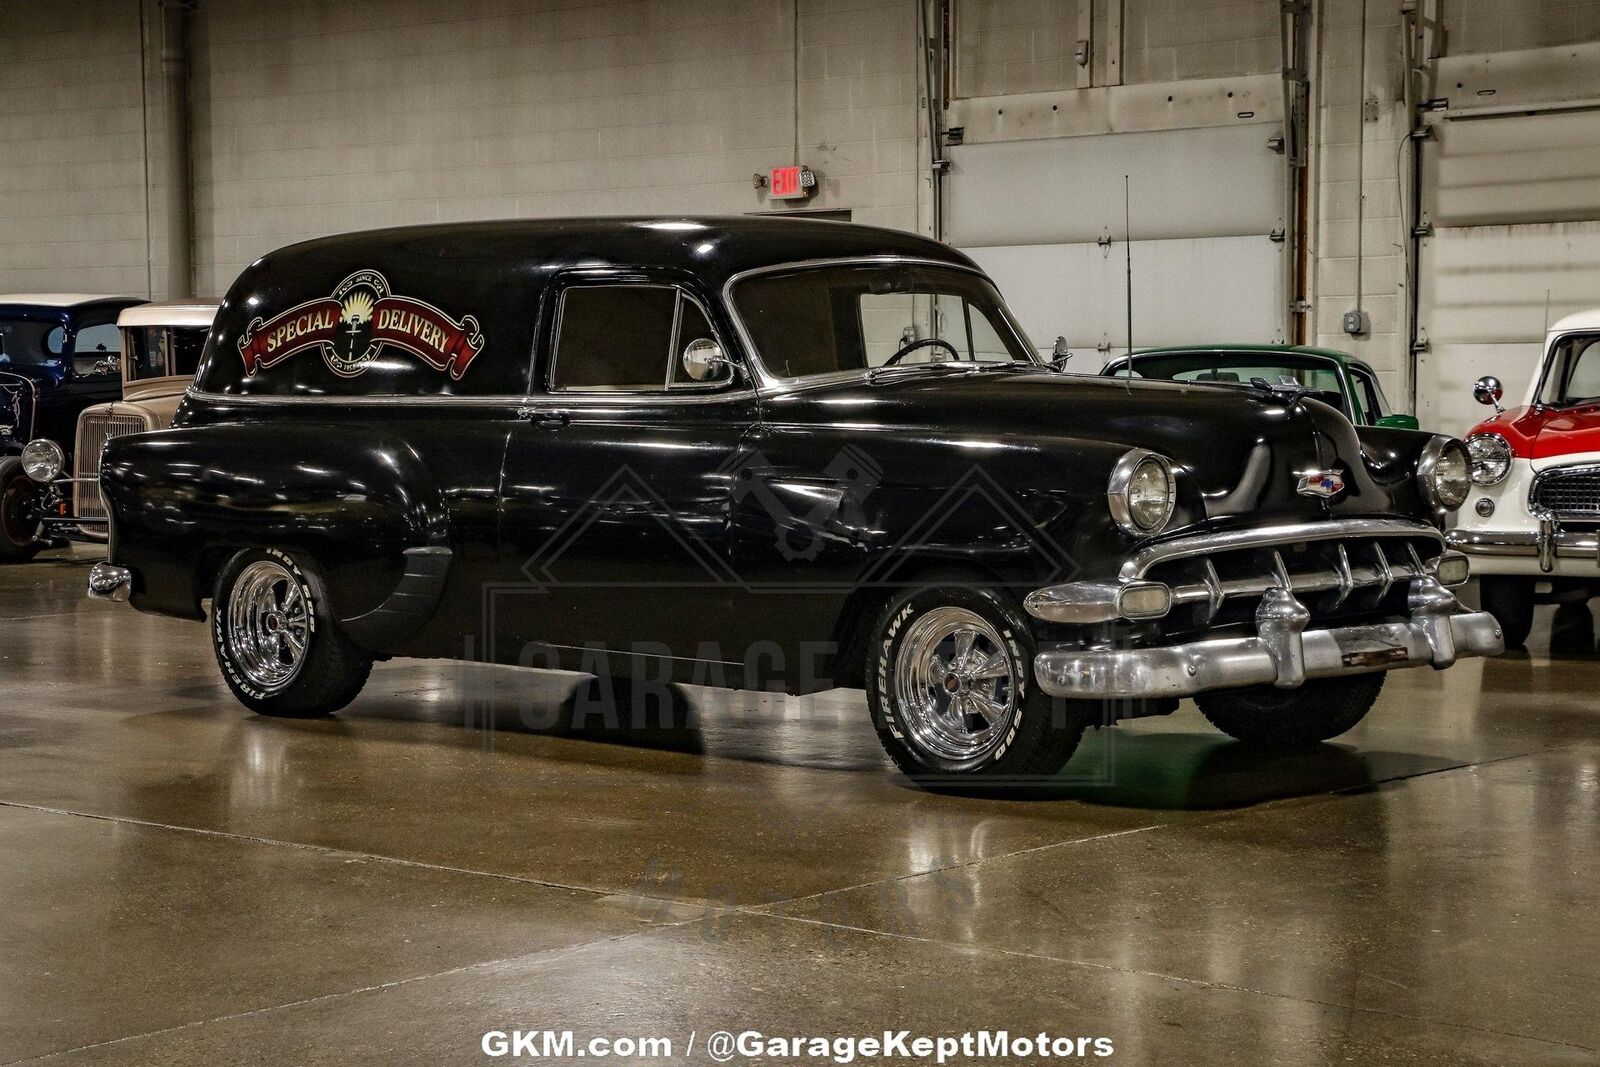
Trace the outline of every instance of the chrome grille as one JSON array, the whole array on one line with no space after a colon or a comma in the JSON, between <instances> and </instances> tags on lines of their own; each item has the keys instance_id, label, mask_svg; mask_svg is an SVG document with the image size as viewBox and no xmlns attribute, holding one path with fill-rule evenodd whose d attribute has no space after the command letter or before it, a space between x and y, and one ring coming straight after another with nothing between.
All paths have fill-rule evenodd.
<instances>
[{"instance_id":1,"label":"chrome grille","mask_svg":"<svg viewBox=\"0 0 1600 1067\"><path fill-rule=\"evenodd\" d=\"M80 518L105 518L106 512L98 479L101 455L107 441L119 436L142 432L153 427L144 416L89 413L81 418L75 452L74 509ZM103 532L103 528L91 525L84 532Z\"/></svg>"},{"instance_id":2,"label":"chrome grille","mask_svg":"<svg viewBox=\"0 0 1600 1067\"><path fill-rule=\"evenodd\" d=\"M1554 513L1558 519L1600 521L1600 466L1556 467L1543 471L1536 477L1530 496L1531 505Z\"/></svg>"},{"instance_id":3,"label":"chrome grille","mask_svg":"<svg viewBox=\"0 0 1600 1067\"><path fill-rule=\"evenodd\" d=\"M1149 567L1143 576L1171 586L1174 609L1189 607L1193 624L1204 625L1250 621L1267 590L1287 588L1311 610L1313 619L1366 613L1401 604L1412 579L1429 574L1442 549L1438 535L1397 533L1240 547L1200 556L1161 561Z\"/></svg>"}]
</instances>

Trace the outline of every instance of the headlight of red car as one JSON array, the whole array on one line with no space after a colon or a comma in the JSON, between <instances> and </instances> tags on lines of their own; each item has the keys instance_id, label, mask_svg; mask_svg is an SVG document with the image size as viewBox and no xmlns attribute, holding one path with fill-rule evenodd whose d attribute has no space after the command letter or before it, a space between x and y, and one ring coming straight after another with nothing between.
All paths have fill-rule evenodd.
<instances>
[{"instance_id":1,"label":"headlight of red car","mask_svg":"<svg viewBox=\"0 0 1600 1067\"><path fill-rule=\"evenodd\" d=\"M1466 443L1471 462L1471 481L1480 486L1493 486L1504 480L1509 472L1512 454L1506 439L1497 433L1479 433L1469 437Z\"/></svg>"}]
</instances>

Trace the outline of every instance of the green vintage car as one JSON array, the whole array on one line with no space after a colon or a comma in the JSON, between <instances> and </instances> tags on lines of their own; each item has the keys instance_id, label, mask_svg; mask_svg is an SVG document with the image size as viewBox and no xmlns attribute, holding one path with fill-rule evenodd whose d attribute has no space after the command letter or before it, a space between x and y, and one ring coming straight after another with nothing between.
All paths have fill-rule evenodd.
<instances>
[{"instance_id":1,"label":"green vintage car","mask_svg":"<svg viewBox=\"0 0 1600 1067\"><path fill-rule=\"evenodd\" d=\"M1370 365L1337 350L1303 346L1248 344L1168 347L1144 350L1133 354L1131 375L1135 377L1249 387L1256 378L1277 387L1289 379L1311 390L1311 396L1341 410L1354 424L1418 430L1416 417L1393 412ZM1130 374L1127 356L1109 362L1100 373L1109 376Z\"/></svg>"}]
</instances>

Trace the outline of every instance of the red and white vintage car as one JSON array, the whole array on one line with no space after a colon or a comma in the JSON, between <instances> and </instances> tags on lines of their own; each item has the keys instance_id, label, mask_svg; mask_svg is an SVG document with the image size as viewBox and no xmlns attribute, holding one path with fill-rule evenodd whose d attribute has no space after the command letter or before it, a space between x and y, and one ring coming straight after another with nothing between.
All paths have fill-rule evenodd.
<instances>
[{"instance_id":1,"label":"red and white vintage car","mask_svg":"<svg viewBox=\"0 0 1600 1067\"><path fill-rule=\"evenodd\" d=\"M1493 377L1480 378L1474 389L1478 402L1496 407L1496 415L1477 425L1466 439L1472 459L1472 493L1457 515L1458 527L1448 533L1449 545L1472 556L1472 571L1479 577L1482 604L1502 625L1507 646L1522 645L1529 633L1535 602L1584 602L1600 590L1600 313L1600 309L1564 317L1548 331L1544 357L1521 406L1503 409L1501 383Z\"/></svg>"}]
</instances>

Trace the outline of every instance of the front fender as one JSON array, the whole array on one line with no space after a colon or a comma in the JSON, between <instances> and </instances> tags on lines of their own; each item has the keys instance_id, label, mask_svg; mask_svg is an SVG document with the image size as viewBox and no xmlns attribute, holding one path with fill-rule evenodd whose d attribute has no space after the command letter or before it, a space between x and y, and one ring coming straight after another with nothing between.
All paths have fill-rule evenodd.
<instances>
[{"instance_id":1,"label":"front fender","mask_svg":"<svg viewBox=\"0 0 1600 1067\"><path fill-rule=\"evenodd\" d=\"M269 545L308 554L320 569L341 617L350 621L380 611L423 557L430 573L438 568L439 551L450 549L449 515L436 479L406 441L384 432L332 424L282 423L190 426L114 438L106 446L99 478L112 525L110 560L136 574L130 602L143 611L203 619L202 605L223 562L242 547Z\"/></svg>"}]
</instances>

